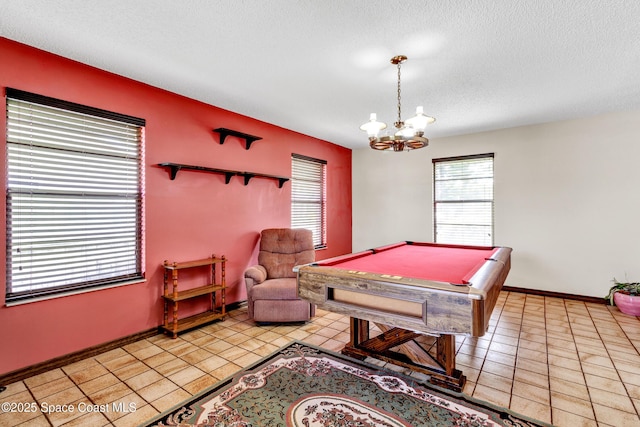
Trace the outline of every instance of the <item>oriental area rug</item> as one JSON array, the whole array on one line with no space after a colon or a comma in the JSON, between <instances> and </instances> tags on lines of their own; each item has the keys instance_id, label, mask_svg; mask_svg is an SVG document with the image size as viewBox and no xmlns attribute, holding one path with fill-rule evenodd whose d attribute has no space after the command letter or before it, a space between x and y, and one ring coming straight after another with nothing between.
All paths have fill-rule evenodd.
<instances>
[{"instance_id":1,"label":"oriental area rug","mask_svg":"<svg viewBox=\"0 0 640 427\"><path fill-rule=\"evenodd\" d=\"M221 382L147 423L146 426L192 426L239 427L280 426L295 427L396 427L419 426L516 426L529 427L546 425L478 400L429 386L395 372L385 370L308 344L293 342L249 368Z\"/></svg>"}]
</instances>

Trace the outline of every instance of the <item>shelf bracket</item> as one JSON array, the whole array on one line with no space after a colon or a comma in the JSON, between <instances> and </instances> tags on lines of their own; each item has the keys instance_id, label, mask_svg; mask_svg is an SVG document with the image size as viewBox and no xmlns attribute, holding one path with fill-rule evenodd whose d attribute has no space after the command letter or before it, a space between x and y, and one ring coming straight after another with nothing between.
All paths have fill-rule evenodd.
<instances>
[{"instance_id":1,"label":"shelf bracket","mask_svg":"<svg viewBox=\"0 0 640 427\"><path fill-rule=\"evenodd\" d=\"M263 139L262 137L252 135L233 130L225 128L217 128L212 131L219 133L220 137L220 144L223 145L227 136L234 136L245 140L245 149L249 150L253 142Z\"/></svg>"},{"instance_id":2,"label":"shelf bracket","mask_svg":"<svg viewBox=\"0 0 640 427\"><path fill-rule=\"evenodd\" d=\"M254 176L256 175L245 172L242 174L244 178L244 185L247 186L251 178L256 177Z\"/></svg>"},{"instance_id":3,"label":"shelf bracket","mask_svg":"<svg viewBox=\"0 0 640 427\"><path fill-rule=\"evenodd\" d=\"M230 172L224 172L225 176L225 184L229 184L229 183L231 179L236 173L228 171Z\"/></svg>"},{"instance_id":4,"label":"shelf bracket","mask_svg":"<svg viewBox=\"0 0 640 427\"><path fill-rule=\"evenodd\" d=\"M247 172L243 172L238 175L242 175L244 178L244 185L246 186L252 178L256 177L260 177L269 179L278 180L278 188L282 188L285 182L289 181L289 178L285 177L271 175L267 175L258 173Z\"/></svg>"},{"instance_id":5,"label":"shelf bracket","mask_svg":"<svg viewBox=\"0 0 640 427\"><path fill-rule=\"evenodd\" d=\"M178 164L166 164L162 166L165 166L170 168L170 178L171 180L175 180L176 177L179 170L180 171L182 167L182 166Z\"/></svg>"}]
</instances>

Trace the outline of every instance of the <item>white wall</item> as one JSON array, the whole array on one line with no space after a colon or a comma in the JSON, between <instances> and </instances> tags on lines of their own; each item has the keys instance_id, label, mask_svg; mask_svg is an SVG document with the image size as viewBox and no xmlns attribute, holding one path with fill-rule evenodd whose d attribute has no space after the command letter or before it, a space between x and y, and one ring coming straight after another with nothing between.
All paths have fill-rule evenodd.
<instances>
[{"instance_id":1,"label":"white wall","mask_svg":"<svg viewBox=\"0 0 640 427\"><path fill-rule=\"evenodd\" d=\"M510 286L597 297L605 296L614 276L620 280L640 281L640 111L601 115L595 117L432 140L426 149L405 153L388 153L365 149L353 150L353 250L357 251L402 240L432 241L432 158L494 152L495 200L495 244L513 247L512 268L506 284Z\"/></svg>"}]
</instances>

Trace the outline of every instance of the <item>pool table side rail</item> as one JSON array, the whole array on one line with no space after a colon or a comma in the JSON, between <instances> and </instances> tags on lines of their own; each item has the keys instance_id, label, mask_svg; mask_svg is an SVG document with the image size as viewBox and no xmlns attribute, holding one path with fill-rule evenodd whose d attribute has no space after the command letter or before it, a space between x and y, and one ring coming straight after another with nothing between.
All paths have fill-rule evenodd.
<instances>
[{"instance_id":1,"label":"pool table side rail","mask_svg":"<svg viewBox=\"0 0 640 427\"><path fill-rule=\"evenodd\" d=\"M310 271L314 271L332 278L339 277L350 279L355 282L362 281L377 281L400 286L404 286L457 293L468 295L470 292L470 286L417 278L386 274L376 273L354 270L347 270L330 266L319 265L312 263L307 265L295 266L294 271L298 273L302 272L306 273ZM473 293L472 298L482 299L484 294L483 289L478 289L478 291Z\"/></svg>"},{"instance_id":2,"label":"pool table side rail","mask_svg":"<svg viewBox=\"0 0 640 427\"><path fill-rule=\"evenodd\" d=\"M471 302L468 298L468 292L461 292L460 286L451 286L457 288L453 298L451 292L431 288L427 293L426 288L407 285L406 283L390 283L381 279L379 274L364 273L360 275L329 267L303 266L298 269L298 293L300 297L314 304L319 308L349 316L431 334L438 334L443 329L461 332L468 331L473 327L468 314L471 310ZM393 304L418 305L411 313L394 311L390 308ZM446 325L441 325L434 310L439 310L447 320ZM452 312L444 307L452 305L466 308ZM381 299L390 304L379 303Z\"/></svg>"},{"instance_id":3,"label":"pool table side rail","mask_svg":"<svg viewBox=\"0 0 640 427\"><path fill-rule=\"evenodd\" d=\"M512 249L508 247L500 247L497 252L493 254L491 263L486 263L473 275L469 281L470 287L470 292L482 296L483 305L482 309L484 310L483 316L474 316L474 336L482 336L488 327L489 321L500 293L510 270L511 264L511 255ZM476 310L482 310L478 306Z\"/></svg>"}]
</instances>

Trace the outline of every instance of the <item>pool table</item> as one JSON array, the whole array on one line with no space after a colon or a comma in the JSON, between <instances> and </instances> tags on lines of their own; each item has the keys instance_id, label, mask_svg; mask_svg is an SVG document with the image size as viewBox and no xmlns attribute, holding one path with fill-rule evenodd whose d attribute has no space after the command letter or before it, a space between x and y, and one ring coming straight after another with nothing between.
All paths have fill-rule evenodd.
<instances>
[{"instance_id":1,"label":"pool table","mask_svg":"<svg viewBox=\"0 0 640 427\"><path fill-rule=\"evenodd\" d=\"M465 382L465 376L455 368L455 335L482 336L485 332L498 296L510 269L511 248L408 242L398 243L296 267L299 296L323 309L351 316L350 343L342 350L345 354L360 358L370 356L429 374L431 382L461 392ZM369 337L369 321L375 322L382 332L373 338ZM430 344L424 335L433 337Z\"/></svg>"}]
</instances>

